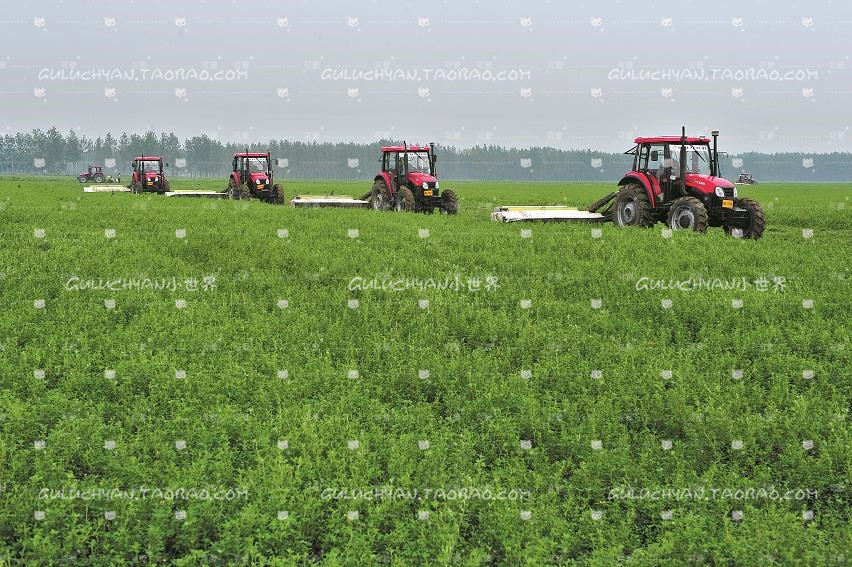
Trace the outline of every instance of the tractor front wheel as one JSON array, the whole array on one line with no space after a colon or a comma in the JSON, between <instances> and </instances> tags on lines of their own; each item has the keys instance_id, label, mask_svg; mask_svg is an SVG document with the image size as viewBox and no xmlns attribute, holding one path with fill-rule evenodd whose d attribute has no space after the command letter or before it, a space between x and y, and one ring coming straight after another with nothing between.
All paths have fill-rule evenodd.
<instances>
[{"instance_id":1,"label":"tractor front wheel","mask_svg":"<svg viewBox=\"0 0 852 567\"><path fill-rule=\"evenodd\" d=\"M142 192L142 187L141 182L135 181L136 182L132 182L130 188L131 188L131 192L135 194L141 194Z\"/></svg>"},{"instance_id":2,"label":"tractor front wheel","mask_svg":"<svg viewBox=\"0 0 852 567\"><path fill-rule=\"evenodd\" d=\"M764 212L761 205L757 201L747 198L739 199L738 206L747 209L749 216L749 220L746 226L737 226L725 224L724 229L727 234L742 238L759 239L764 231L766 222Z\"/></svg>"},{"instance_id":3,"label":"tractor front wheel","mask_svg":"<svg viewBox=\"0 0 852 567\"><path fill-rule=\"evenodd\" d=\"M283 204L285 201L284 190L280 184L274 184L272 188L271 194L271 198L270 202L273 204Z\"/></svg>"},{"instance_id":4,"label":"tractor front wheel","mask_svg":"<svg viewBox=\"0 0 852 567\"><path fill-rule=\"evenodd\" d=\"M386 211L391 209L392 205L390 193L388 187L383 179L377 179L374 183L370 199L370 204L373 209L379 211Z\"/></svg>"},{"instance_id":5,"label":"tractor front wheel","mask_svg":"<svg viewBox=\"0 0 852 567\"><path fill-rule=\"evenodd\" d=\"M248 186L245 182L239 186L238 199L250 199L252 195Z\"/></svg>"},{"instance_id":6,"label":"tractor front wheel","mask_svg":"<svg viewBox=\"0 0 852 567\"><path fill-rule=\"evenodd\" d=\"M646 191L643 187L637 184L627 184L620 189L615 199L613 219L618 226L623 227L631 226L650 227L654 224L650 200Z\"/></svg>"},{"instance_id":7,"label":"tractor front wheel","mask_svg":"<svg viewBox=\"0 0 852 567\"><path fill-rule=\"evenodd\" d=\"M681 197L673 202L669 211L667 219L667 225L673 230L692 230L702 233L706 231L708 224L708 213L701 201L694 197Z\"/></svg>"},{"instance_id":8,"label":"tractor front wheel","mask_svg":"<svg viewBox=\"0 0 852 567\"><path fill-rule=\"evenodd\" d=\"M88 180L86 176L79 176L78 179L81 184L84 183L86 183Z\"/></svg>"},{"instance_id":9,"label":"tractor front wheel","mask_svg":"<svg viewBox=\"0 0 852 567\"><path fill-rule=\"evenodd\" d=\"M406 212L413 211L415 207L415 201L413 193L409 187L403 187L400 192L399 199L394 202L394 210L397 212Z\"/></svg>"},{"instance_id":10,"label":"tractor front wheel","mask_svg":"<svg viewBox=\"0 0 852 567\"><path fill-rule=\"evenodd\" d=\"M458 214L459 209L458 199L456 193L452 190L448 189L441 192L441 206L440 211L444 214Z\"/></svg>"}]
</instances>

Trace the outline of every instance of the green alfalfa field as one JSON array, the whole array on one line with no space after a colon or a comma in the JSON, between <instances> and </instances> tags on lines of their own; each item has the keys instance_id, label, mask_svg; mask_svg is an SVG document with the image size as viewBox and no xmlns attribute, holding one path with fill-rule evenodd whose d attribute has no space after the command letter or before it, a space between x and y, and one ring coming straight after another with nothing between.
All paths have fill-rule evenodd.
<instances>
[{"instance_id":1,"label":"green alfalfa field","mask_svg":"<svg viewBox=\"0 0 852 567\"><path fill-rule=\"evenodd\" d=\"M156 195L84 194L73 178L0 178L0 564L126 564L529 565L847 564L851 561L849 412L852 377L849 308L852 295L852 186L764 184L739 190L765 204L768 226L761 241L737 240L714 228L704 235L576 224L501 224L488 219L495 204L587 204L610 191L608 184L448 182L462 197L459 216L280 207L257 202L167 198ZM368 183L292 182L285 183L286 195L332 191L358 196ZM175 188L221 189L222 182L176 180Z\"/></svg>"}]
</instances>

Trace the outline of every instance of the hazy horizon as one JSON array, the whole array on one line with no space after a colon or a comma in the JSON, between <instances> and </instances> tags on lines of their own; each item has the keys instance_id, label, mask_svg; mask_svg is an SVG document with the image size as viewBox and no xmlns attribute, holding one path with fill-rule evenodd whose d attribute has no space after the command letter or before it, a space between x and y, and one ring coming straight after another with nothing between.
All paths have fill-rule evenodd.
<instances>
[{"instance_id":1,"label":"hazy horizon","mask_svg":"<svg viewBox=\"0 0 852 567\"><path fill-rule=\"evenodd\" d=\"M821 1L798 6L717 2L708 11L706 3L663 1L652 5L605 2L558 5L544 0L519 5L507 2L373 3L357 6L342 2L251 3L190 1L176 5L156 0L140 5L96 1L80 6L65 2L37 1L9 8L4 15L7 30L0 41L4 133L56 127L93 137L107 133L173 132L181 139L204 134L225 142L263 142L269 139L366 143L387 137L432 142L463 148L486 144L523 148L534 146L612 152L625 151L636 135L678 134L683 124L691 135L721 130L720 146L728 152L852 152L848 118L837 112L851 99L848 24L852 19L852 6Z\"/></svg>"}]
</instances>

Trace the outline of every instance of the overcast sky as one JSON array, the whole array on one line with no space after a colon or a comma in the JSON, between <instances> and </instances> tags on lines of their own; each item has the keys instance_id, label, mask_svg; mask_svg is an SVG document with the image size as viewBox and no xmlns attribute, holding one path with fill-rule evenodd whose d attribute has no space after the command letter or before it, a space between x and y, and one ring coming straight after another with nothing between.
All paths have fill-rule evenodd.
<instances>
[{"instance_id":1,"label":"overcast sky","mask_svg":"<svg viewBox=\"0 0 852 567\"><path fill-rule=\"evenodd\" d=\"M0 42L0 128L10 131L56 126L89 134L172 130L181 137L205 133L225 141L262 141L270 138L370 141L386 136L464 146L485 143L525 147L538 145L615 151L627 149L634 135L677 133L682 123L694 135L720 129L724 148L730 151L851 151L852 52L852 4L846 1L776 2L762 1L481 1L253 1L149 0L133 2L38 0L4 4Z\"/></svg>"}]
</instances>

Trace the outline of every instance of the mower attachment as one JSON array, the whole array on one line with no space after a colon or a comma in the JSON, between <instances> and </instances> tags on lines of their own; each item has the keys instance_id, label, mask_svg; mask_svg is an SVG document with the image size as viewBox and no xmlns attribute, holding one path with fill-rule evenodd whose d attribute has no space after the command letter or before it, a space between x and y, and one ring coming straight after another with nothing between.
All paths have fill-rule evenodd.
<instances>
[{"instance_id":1,"label":"mower attachment","mask_svg":"<svg viewBox=\"0 0 852 567\"><path fill-rule=\"evenodd\" d=\"M87 186L83 187L83 192L89 193L104 192L131 192L130 188L120 185L94 185L92 186Z\"/></svg>"},{"instance_id":2,"label":"mower attachment","mask_svg":"<svg viewBox=\"0 0 852 567\"><path fill-rule=\"evenodd\" d=\"M560 206L500 206L491 215L492 220L506 222L537 221L566 221L589 222L605 222L611 220L609 216L599 213L578 210L577 208Z\"/></svg>"},{"instance_id":3,"label":"mower attachment","mask_svg":"<svg viewBox=\"0 0 852 567\"><path fill-rule=\"evenodd\" d=\"M337 207L360 208L366 208L370 205L368 201L360 199L355 199L347 195L298 195L291 200L290 204L295 207Z\"/></svg>"}]
</instances>

